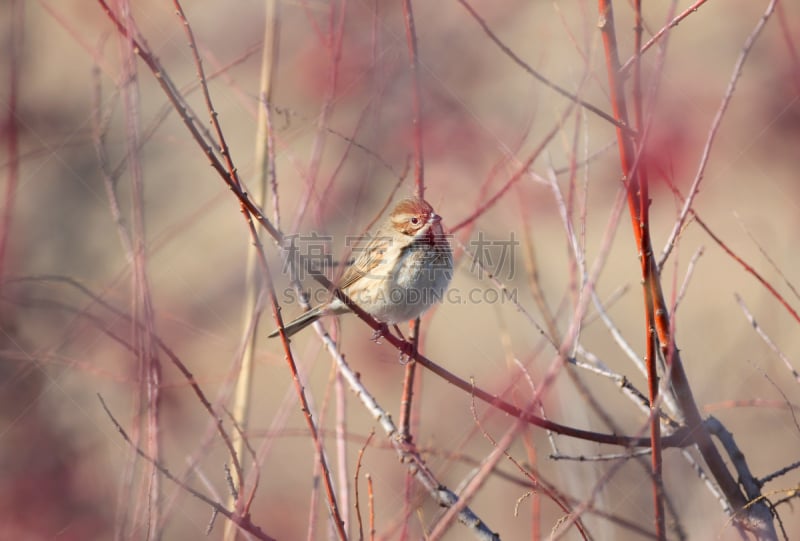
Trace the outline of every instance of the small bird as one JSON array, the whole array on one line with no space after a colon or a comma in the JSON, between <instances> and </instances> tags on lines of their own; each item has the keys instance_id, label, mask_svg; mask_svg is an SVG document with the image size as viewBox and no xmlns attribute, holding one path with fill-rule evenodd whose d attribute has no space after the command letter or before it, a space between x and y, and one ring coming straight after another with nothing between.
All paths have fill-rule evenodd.
<instances>
[{"instance_id":1,"label":"small bird","mask_svg":"<svg viewBox=\"0 0 800 541\"><path fill-rule=\"evenodd\" d=\"M400 201L354 261L345 271L338 286L355 304L384 324L395 324L417 318L436 302L442 300L452 277L453 261L450 245L442 229L441 218L424 199L413 197ZM290 337L324 315L341 314L351 311L344 302L335 297L328 302L313 308L284 326L285 336ZM279 336L279 330L275 330L268 337Z\"/></svg>"}]
</instances>

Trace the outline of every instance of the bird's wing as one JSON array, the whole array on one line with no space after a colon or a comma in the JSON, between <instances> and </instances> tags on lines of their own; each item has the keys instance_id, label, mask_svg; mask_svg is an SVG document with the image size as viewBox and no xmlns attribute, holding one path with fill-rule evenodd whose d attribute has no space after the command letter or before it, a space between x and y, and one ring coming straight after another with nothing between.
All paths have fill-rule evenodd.
<instances>
[{"instance_id":1,"label":"bird's wing","mask_svg":"<svg viewBox=\"0 0 800 541\"><path fill-rule=\"evenodd\" d=\"M386 249L385 239L383 243L379 237L375 237L359 255L355 262L347 268L338 286L340 290L345 290L363 277L373 272L376 267L380 265L385 255Z\"/></svg>"}]
</instances>

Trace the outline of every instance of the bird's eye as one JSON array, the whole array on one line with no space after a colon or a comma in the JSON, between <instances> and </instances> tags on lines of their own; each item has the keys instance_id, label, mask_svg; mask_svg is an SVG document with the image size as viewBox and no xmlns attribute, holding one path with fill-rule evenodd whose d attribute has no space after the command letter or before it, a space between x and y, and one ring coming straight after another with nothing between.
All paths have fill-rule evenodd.
<instances>
[{"instance_id":1,"label":"bird's eye","mask_svg":"<svg viewBox=\"0 0 800 541\"><path fill-rule=\"evenodd\" d=\"M413 225L415 225L419 224L420 221L418 217L412 217L411 220L410 220Z\"/></svg>"}]
</instances>

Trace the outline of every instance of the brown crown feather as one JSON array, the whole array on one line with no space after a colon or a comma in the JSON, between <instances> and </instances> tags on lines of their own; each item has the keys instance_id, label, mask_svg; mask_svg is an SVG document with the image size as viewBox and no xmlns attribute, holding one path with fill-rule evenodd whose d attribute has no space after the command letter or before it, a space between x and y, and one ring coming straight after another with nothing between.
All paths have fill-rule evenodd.
<instances>
[{"instance_id":1,"label":"brown crown feather","mask_svg":"<svg viewBox=\"0 0 800 541\"><path fill-rule=\"evenodd\" d=\"M430 204L419 198L408 198L399 202L395 207L391 215L391 219L397 230L407 235L413 235L423 227L424 227L434 212ZM416 224L411 221L414 217L418 219Z\"/></svg>"}]
</instances>

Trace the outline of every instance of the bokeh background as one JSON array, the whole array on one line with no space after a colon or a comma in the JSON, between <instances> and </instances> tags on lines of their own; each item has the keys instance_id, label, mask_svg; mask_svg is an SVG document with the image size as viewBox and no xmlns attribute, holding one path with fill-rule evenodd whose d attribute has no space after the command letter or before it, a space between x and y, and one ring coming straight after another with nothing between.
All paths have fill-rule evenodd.
<instances>
[{"instance_id":1,"label":"bokeh background","mask_svg":"<svg viewBox=\"0 0 800 541\"><path fill-rule=\"evenodd\" d=\"M9 187L14 171L9 142L18 137L19 168L15 194L3 189L4 215L9 217L0 291L0 533L3 539L144 539L141 461L133 487L122 482L132 453L100 406L99 393L128 431L142 419L138 359L121 343L132 340L131 323L78 290L76 282L122 313L132 313L133 270L120 242L93 141L92 111L108 116L103 142L111 170L119 168L118 192L124 223L132 224L131 183L119 37L98 4L85 1L16 1L1 7L2 184ZM362 233L387 201L413 154L412 82L401 2L280 1L280 32L273 101L281 227L288 233L329 235L332 260L344 257L346 235ZM242 344L248 232L234 197L212 169L147 69L139 62L137 86L143 141L137 162L142 166L148 273L158 336L188 365L207 396L228 406ZM770 292L690 219L662 273L665 292L674 298L693 269L674 320L677 340L699 405L731 429L755 476L762 477L800 459L800 384L744 316L736 294L795 368L800 368L800 324ZM427 197L450 227L459 223L502 187L571 106L569 101L535 80L498 48L459 2L416 2ZM798 307L800 207L800 5L783 1L753 47L720 128L694 208L720 239L765 278L792 307ZM523 252L526 242L535 251L537 278L562 334L570 323L578 285L568 240L549 176L555 174L564 195L574 187L574 223L590 267L599 253L620 180L613 126L589 112L574 110L530 170L459 239L519 240L498 275L540 326L544 320L531 292L532 269ZM660 251L681 207L667 183L686 191L694 178L710 126L746 40L768 4L762 0L708 1L671 31L665 52L654 46L643 58L645 81L661 81L655 99L646 104L652 130L645 160L652 174L653 243ZM465 302L445 302L424 318L423 349L430 358L477 385L522 405L532 393L516 362L538 383L554 359L554 350L511 302L492 302L494 285L462 254L452 287ZM247 436L254 448L266 448L252 520L277 539L302 539L316 520L316 540L330 537L324 498L315 491L314 453L280 345L265 338L273 323L268 311L260 327ZM552 81L610 112L597 6L590 2L474 1L470 3L510 50ZM188 2L184 6L204 61L211 94L236 165L245 183L253 178L264 12L262 1ZM509 451L566 494L641 529L590 511L584 518L595 539L646 539L652 528L651 482L639 463L553 461L546 433L533 427ZM428 373L421 374L415 440L441 481L454 489L493 448L482 429L498 438L514 421L477 403L478 428L469 396ZM197 456L189 484L224 502L226 452L218 437L203 448L212 421L180 375L163 356L163 392L159 424L164 464L174 473L186 470L188 457ZM363 455L359 483L362 511L367 508L365 474L373 480L377 535L399 540L404 523L415 540L441 511L416 484L407 488L406 471L379 430ZM357 454L376 423L350 393L334 393L332 364L312 330L292 340L295 354L332 456L337 408L345 408L347 472L341 475L350 484L349 529L357 539L352 488ZM617 329L642 357L644 331L637 254L624 214L596 286ZM171 3L140 0L131 6L138 29L201 119L208 125L186 36ZM665 452L665 481L678 522L689 539L738 539L726 514L677 449ZM530 488L495 475L470 505L504 539L547 538L563 513L541 497L541 524L533 524ZM391 346L370 342L371 331L354 316L341 319L342 350L381 404L397 419L404 368ZM163 540L203 537L211 516L209 508L165 480ZM609 431L563 373L546 395L543 409L552 420L602 432ZM644 390L645 382L592 309L581 330L580 345ZM642 432L647 418L608 379L582 372L582 378L624 433ZM278 250L265 241L286 317L298 314ZM615 14L623 61L633 49L631 6L617 1ZM589 457L621 450L556 436L558 453ZM772 502L791 495L800 479L794 470L763 487ZM646 37L664 26L671 2L645 3ZM789 538L800 534L800 520L794 502L777 507ZM413 174L408 173L395 198L413 192ZM468 531L456 524L446 539L468 539ZM570 182L569 164L591 157ZM342 40L337 69L332 69L337 34ZM525 479L508 461L498 470ZM221 518L208 537L222 538ZM10 111L12 85L18 88L16 107Z\"/></svg>"}]
</instances>

